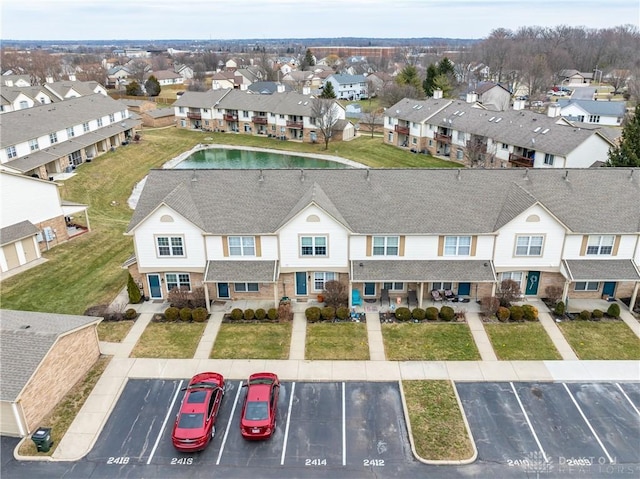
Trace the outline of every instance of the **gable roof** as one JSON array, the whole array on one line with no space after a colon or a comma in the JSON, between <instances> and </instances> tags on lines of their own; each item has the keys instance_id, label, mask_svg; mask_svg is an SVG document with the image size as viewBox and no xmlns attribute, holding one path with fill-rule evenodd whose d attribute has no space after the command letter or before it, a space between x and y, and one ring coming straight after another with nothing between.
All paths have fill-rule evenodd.
<instances>
[{"instance_id":1,"label":"gable roof","mask_svg":"<svg viewBox=\"0 0 640 479\"><path fill-rule=\"evenodd\" d=\"M591 100L569 99L568 100L564 99L557 102L561 109L569 106L574 105L581 109L586 113L594 115L619 117L623 117L626 112L626 106L625 102L619 101L599 101Z\"/></svg>"},{"instance_id":2,"label":"gable roof","mask_svg":"<svg viewBox=\"0 0 640 479\"><path fill-rule=\"evenodd\" d=\"M332 78L339 84L362 83L366 81L366 77L363 75L336 74L335 74L334 74L327 78L327 80Z\"/></svg>"},{"instance_id":3,"label":"gable roof","mask_svg":"<svg viewBox=\"0 0 640 479\"><path fill-rule=\"evenodd\" d=\"M0 229L0 245L3 246L12 243L30 236L34 236L40 231L34 224L27 220L25 220L18 223L4 227Z\"/></svg>"},{"instance_id":4,"label":"gable roof","mask_svg":"<svg viewBox=\"0 0 640 479\"><path fill-rule=\"evenodd\" d=\"M640 169L601 168L564 170L480 169L461 170L433 169L319 169L298 170L276 169L261 170L151 170L128 228L128 233L162 203L178 211L209 234L274 234L288 218L314 201L356 234L491 234L537 201L573 233L640 233ZM611 191L616 191L616 208L602 207L611 202ZM447 197L447 214L442 214L442 200ZM189 207L183 195L190 195ZM173 193L180 184L180 195Z\"/></svg>"}]
</instances>

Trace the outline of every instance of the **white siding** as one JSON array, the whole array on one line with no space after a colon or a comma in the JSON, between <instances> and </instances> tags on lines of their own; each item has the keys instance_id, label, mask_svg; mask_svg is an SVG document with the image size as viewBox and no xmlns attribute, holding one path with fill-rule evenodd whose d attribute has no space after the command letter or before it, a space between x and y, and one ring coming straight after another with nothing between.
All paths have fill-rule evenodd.
<instances>
[{"instance_id":1,"label":"white siding","mask_svg":"<svg viewBox=\"0 0 640 479\"><path fill-rule=\"evenodd\" d=\"M1 221L2 227L9 226L22 221L28 220L35 224L58 217L63 216L59 194L58 187L55 183L24 176L5 174L0 175Z\"/></svg>"},{"instance_id":2,"label":"white siding","mask_svg":"<svg viewBox=\"0 0 640 479\"><path fill-rule=\"evenodd\" d=\"M246 260L253 261L257 259L262 260L276 260L278 257L278 241L276 236L259 236L260 240L261 256L234 256L224 257L223 242L222 236L217 235L215 236L206 236L205 240L206 244L206 256L207 260ZM252 235L243 235L247 237ZM228 235L231 236L238 236L236 235Z\"/></svg>"},{"instance_id":3,"label":"white siding","mask_svg":"<svg viewBox=\"0 0 640 479\"><path fill-rule=\"evenodd\" d=\"M583 235L568 235L566 239L563 259L605 259L609 258L616 259L629 259L633 258L637 240L637 236L631 235L621 235L618 251L616 256L606 255L590 255L580 256L580 252L583 239Z\"/></svg>"},{"instance_id":4,"label":"white siding","mask_svg":"<svg viewBox=\"0 0 640 479\"><path fill-rule=\"evenodd\" d=\"M606 162L608 159L608 152L610 147L609 143L597 135L594 134L570 153L567 155L566 164L565 166L569 168L583 168L590 167L594 162L599 161Z\"/></svg>"}]
</instances>

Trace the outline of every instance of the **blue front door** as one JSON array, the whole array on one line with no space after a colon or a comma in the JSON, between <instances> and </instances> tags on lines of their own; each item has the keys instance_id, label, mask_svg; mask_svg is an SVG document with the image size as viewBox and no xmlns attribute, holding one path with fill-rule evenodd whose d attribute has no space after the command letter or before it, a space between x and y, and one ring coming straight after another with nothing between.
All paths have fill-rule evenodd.
<instances>
[{"instance_id":1,"label":"blue front door","mask_svg":"<svg viewBox=\"0 0 640 479\"><path fill-rule=\"evenodd\" d=\"M148 278L150 293L150 299L157 299L162 298L162 293L160 285L160 276L157 274L148 274Z\"/></svg>"},{"instance_id":2,"label":"blue front door","mask_svg":"<svg viewBox=\"0 0 640 479\"><path fill-rule=\"evenodd\" d=\"M218 297L221 298L228 298L230 297L229 292L229 284L227 283L218 283L217 285L218 293Z\"/></svg>"},{"instance_id":3,"label":"blue front door","mask_svg":"<svg viewBox=\"0 0 640 479\"><path fill-rule=\"evenodd\" d=\"M301 296L307 296L307 276L306 272L296 272L296 295Z\"/></svg>"},{"instance_id":4,"label":"blue front door","mask_svg":"<svg viewBox=\"0 0 640 479\"><path fill-rule=\"evenodd\" d=\"M614 297L615 290L616 286L616 282L605 282L603 286L603 289L602 294L610 297Z\"/></svg>"},{"instance_id":5,"label":"blue front door","mask_svg":"<svg viewBox=\"0 0 640 479\"><path fill-rule=\"evenodd\" d=\"M375 296L376 294L376 283L364 283L364 296Z\"/></svg>"},{"instance_id":6,"label":"blue front door","mask_svg":"<svg viewBox=\"0 0 640 479\"><path fill-rule=\"evenodd\" d=\"M458 289L457 294L460 296L468 296L470 295L471 283L459 283L458 285Z\"/></svg>"},{"instance_id":7,"label":"blue front door","mask_svg":"<svg viewBox=\"0 0 640 479\"><path fill-rule=\"evenodd\" d=\"M529 271L527 278L527 282L525 291L525 295L536 295L538 291L538 287L540 272L538 271Z\"/></svg>"}]
</instances>

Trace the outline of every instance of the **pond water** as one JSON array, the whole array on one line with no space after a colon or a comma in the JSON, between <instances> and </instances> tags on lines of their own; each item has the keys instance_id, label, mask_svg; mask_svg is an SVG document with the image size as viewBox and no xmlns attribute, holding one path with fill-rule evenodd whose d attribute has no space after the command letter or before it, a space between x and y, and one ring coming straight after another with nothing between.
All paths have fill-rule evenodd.
<instances>
[{"instance_id":1,"label":"pond water","mask_svg":"<svg viewBox=\"0 0 640 479\"><path fill-rule=\"evenodd\" d=\"M180 169L262 169L289 168L293 169L300 168L310 169L315 168L350 168L349 165L335 161L303 156L262 151L231 149L209 148L193 152L173 168Z\"/></svg>"}]
</instances>

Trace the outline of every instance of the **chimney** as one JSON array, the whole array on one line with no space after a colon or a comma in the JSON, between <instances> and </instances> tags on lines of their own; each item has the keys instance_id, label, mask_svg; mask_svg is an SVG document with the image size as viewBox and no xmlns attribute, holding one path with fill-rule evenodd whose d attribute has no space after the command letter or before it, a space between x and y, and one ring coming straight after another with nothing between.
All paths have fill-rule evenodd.
<instances>
[{"instance_id":1,"label":"chimney","mask_svg":"<svg viewBox=\"0 0 640 479\"><path fill-rule=\"evenodd\" d=\"M68 75L69 82L70 81L75 82L76 80L76 76L73 74L72 74Z\"/></svg>"},{"instance_id":2,"label":"chimney","mask_svg":"<svg viewBox=\"0 0 640 479\"><path fill-rule=\"evenodd\" d=\"M302 89L302 94L305 95L310 95L310 87L308 86L304 86Z\"/></svg>"},{"instance_id":3,"label":"chimney","mask_svg":"<svg viewBox=\"0 0 640 479\"><path fill-rule=\"evenodd\" d=\"M433 94L433 98L436 99L442 99L443 97L443 91L439 89L435 90L434 90Z\"/></svg>"},{"instance_id":4,"label":"chimney","mask_svg":"<svg viewBox=\"0 0 640 479\"><path fill-rule=\"evenodd\" d=\"M6 80L5 81L5 85L8 87L13 87L13 80L8 79Z\"/></svg>"},{"instance_id":5,"label":"chimney","mask_svg":"<svg viewBox=\"0 0 640 479\"><path fill-rule=\"evenodd\" d=\"M557 103L553 103L548 106L547 116L553 118L559 117L561 112L561 107Z\"/></svg>"},{"instance_id":6,"label":"chimney","mask_svg":"<svg viewBox=\"0 0 640 479\"><path fill-rule=\"evenodd\" d=\"M513 109L517 111L522 110L524 109L525 105L525 100L514 100L513 107Z\"/></svg>"},{"instance_id":7,"label":"chimney","mask_svg":"<svg viewBox=\"0 0 640 479\"><path fill-rule=\"evenodd\" d=\"M278 83L277 86L277 92L279 93L283 93L285 90L285 85Z\"/></svg>"},{"instance_id":8,"label":"chimney","mask_svg":"<svg viewBox=\"0 0 640 479\"><path fill-rule=\"evenodd\" d=\"M478 101L478 97L477 93L469 92L471 93L467 93L466 98L466 102L469 103L475 103Z\"/></svg>"},{"instance_id":9,"label":"chimney","mask_svg":"<svg viewBox=\"0 0 640 479\"><path fill-rule=\"evenodd\" d=\"M248 89L248 85L243 83L241 83L240 86L240 90L243 91L247 91Z\"/></svg>"},{"instance_id":10,"label":"chimney","mask_svg":"<svg viewBox=\"0 0 640 479\"><path fill-rule=\"evenodd\" d=\"M219 85L218 81L214 81L212 84L212 90L218 90L220 89L220 85Z\"/></svg>"},{"instance_id":11,"label":"chimney","mask_svg":"<svg viewBox=\"0 0 640 479\"><path fill-rule=\"evenodd\" d=\"M47 76L46 79L46 83L53 83L54 79L53 81L53 77L49 76Z\"/></svg>"}]
</instances>

